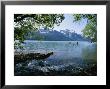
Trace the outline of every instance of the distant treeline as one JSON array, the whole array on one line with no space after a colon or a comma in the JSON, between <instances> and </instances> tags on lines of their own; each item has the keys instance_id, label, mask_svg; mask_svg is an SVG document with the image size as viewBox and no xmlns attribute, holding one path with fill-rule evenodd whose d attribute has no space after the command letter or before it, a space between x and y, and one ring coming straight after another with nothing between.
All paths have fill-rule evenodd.
<instances>
[{"instance_id":1,"label":"distant treeline","mask_svg":"<svg viewBox=\"0 0 110 89\"><path fill-rule=\"evenodd\" d=\"M30 32L25 35L25 39L28 40L37 40L50 41L89 41L91 40L84 37L79 34L72 32L74 33L65 33L65 34L55 30L51 31L47 30L42 31L44 30L38 30L40 31L36 31Z\"/></svg>"}]
</instances>

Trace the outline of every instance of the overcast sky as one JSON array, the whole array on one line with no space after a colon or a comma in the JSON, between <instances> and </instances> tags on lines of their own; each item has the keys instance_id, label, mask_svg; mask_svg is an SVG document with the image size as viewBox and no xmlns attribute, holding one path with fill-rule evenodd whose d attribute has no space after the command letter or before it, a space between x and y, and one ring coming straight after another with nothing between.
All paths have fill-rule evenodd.
<instances>
[{"instance_id":1,"label":"overcast sky","mask_svg":"<svg viewBox=\"0 0 110 89\"><path fill-rule=\"evenodd\" d=\"M82 28L83 30L86 24L87 24L87 20L85 19L84 19L79 22L75 22L73 23L74 18L72 14L65 14L65 16L64 14L65 18L62 22L61 24L60 22L60 26L54 26L54 29L52 30L57 30L58 31L68 29L72 32L74 32L74 31L79 34L82 34L81 30L82 32Z\"/></svg>"}]
</instances>

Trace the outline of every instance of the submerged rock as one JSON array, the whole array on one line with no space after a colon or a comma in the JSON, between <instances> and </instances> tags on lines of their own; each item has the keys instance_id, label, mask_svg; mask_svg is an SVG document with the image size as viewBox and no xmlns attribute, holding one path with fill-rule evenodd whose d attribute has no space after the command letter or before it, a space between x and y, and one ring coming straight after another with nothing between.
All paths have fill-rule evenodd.
<instances>
[{"instance_id":1,"label":"submerged rock","mask_svg":"<svg viewBox=\"0 0 110 89\"><path fill-rule=\"evenodd\" d=\"M20 65L16 64L15 69L15 76L28 76L26 75L31 76L96 76L97 74L97 65L94 65L96 64L90 66L90 65L85 67L78 65L74 63L65 64L61 65L49 65L48 62L39 60L34 60L30 61L26 64L28 65L18 64Z\"/></svg>"}]
</instances>

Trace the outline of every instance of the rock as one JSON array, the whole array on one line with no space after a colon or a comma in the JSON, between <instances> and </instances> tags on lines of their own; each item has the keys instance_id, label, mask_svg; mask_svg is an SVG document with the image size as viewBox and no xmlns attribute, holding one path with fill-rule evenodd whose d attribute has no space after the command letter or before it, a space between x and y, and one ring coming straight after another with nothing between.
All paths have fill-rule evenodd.
<instances>
[{"instance_id":1,"label":"rock","mask_svg":"<svg viewBox=\"0 0 110 89\"><path fill-rule=\"evenodd\" d=\"M51 55L53 55L53 52L50 52L46 54L37 53L33 53L23 54L24 53L20 54L15 54L14 56L15 64L19 62L23 62L23 61L36 59L37 60L42 60L47 58Z\"/></svg>"}]
</instances>

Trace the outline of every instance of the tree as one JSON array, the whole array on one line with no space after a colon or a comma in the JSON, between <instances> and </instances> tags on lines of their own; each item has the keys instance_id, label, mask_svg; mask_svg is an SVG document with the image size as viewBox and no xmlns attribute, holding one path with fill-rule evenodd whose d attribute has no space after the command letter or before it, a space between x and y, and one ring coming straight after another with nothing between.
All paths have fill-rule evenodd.
<instances>
[{"instance_id":1,"label":"tree","mask_svg":"<svg viewBox=\"0 0 110 89\"><path fill-rule=\"evenodd\" d=\"M77 21L81 21L83 19L87 19L87 24L83 30L82 31L84 36L91 39L94 43L95 42L97 41L97 15L95 14L76 14L72 15L74 16L74 21L76 22Z\"/></svg>"},{"instance_id":2,"label":"tree","mask_svg":"<svg viewBox=\"0 0 110 89\"><path fill-rule=\"evenodd\" d=\"M97 29L95 24L91 22L92 23L88 23L82 31L84 36L91 39L92 42L96 42L97 40L97 30L95 29Z\"/></svg>"},{"instance_id":3,"label":"tree","mask_svg":"<svg viewBox=\"0 0 110 89\"><path fill-rule=\"evenodd\" d=\"M14 44L15 48L18 47L20 47L21 43L23 43L25 39L24 35L25 36L30 34L28 33L30 33L35 30L37 30L35 31L42 29L40 28L45 28L46 30L48 29L52 29L55 25L59 26L61 22L65 19L64 14L14 14L14 39L15 43ZM77 21L81 21L83 19L87 19L87 23L88 22L84 29L83 28L83 32L82 30L84 36L91 39L92 41L96 42L97 38L97 28L96 30L97 24L97 15L95 14L74 14L73 17L74 15L74 19L75 23ZM15 41L18 40L18 42Z\"/></svg>"},{"instance_id":4,"label":"tree","mask_svg":"<svg viewBox=\"0 0 110 89\"><path fill-rule=\"evenodd\" d=\"M59 26L60 24L64 19L64 15L62 14L14 14L14 37L15 45L14 43L15 48L18 47L20 47L20 44L25 40L24 35L28 35L26 34L34 30L39 30L40 28L44 28L49 29L54 27L54 25L55 25ZM19 42L16 42L17 39Z\"/></svg>"}]
</instances>

